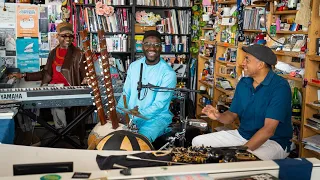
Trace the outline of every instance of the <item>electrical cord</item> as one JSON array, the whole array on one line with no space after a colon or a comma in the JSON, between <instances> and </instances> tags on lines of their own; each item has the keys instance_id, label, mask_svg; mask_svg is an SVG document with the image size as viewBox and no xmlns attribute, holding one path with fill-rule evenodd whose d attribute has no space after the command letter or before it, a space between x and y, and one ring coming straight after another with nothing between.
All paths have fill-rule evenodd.
<instances>
[{"instance_id":1,"label":"electrical cord","mask_svg":"<svg viewBox=\"0 0 320 180\"><path fill-rule=\"evenodd\" d=\"M269 2L267 2L265 6L264 15L264 20L265 32L270 38L270 39L279 44L284 45L284 43L282 43L274 39L268 32L267 24L266 23L267 19L266 15L266 11L268 7L269 6L270 6Z\"/></svg>"}]
</instances>

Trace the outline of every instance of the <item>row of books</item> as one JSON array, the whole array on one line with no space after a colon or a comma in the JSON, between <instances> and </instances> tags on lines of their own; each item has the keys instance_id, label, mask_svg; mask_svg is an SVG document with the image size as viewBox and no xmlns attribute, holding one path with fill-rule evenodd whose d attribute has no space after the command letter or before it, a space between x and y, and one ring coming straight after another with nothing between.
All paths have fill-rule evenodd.
<instances>
[{"instance_id":1,"label":"row of books","mask_svg":"<svg viewBox=\"0 0 320 180\"><path fill-rule=\"evenodd\" d=\"M104 4L109 5L128 5L130 3L131 5L133 0L99 0L101 2ZM97 3L95 2L98 2L98 0L80 0L75 0L75 3L80 4L88 4L92 5Z\"/></svg>"},{"instance_id":2,"label":"row of books","mask_svg":"<svg viewBox=\"0 0 320 180\"><path fill-rule=\"evenodd\" d=\"M164 11L165 17L161 20L161 24L164 28L163 31L164 33L173 34L189 34L191 27L190 28L191 20L191 11L185 10L176 10L178 11L171 9L173 10L170 10Z\"/></svg>"},{"instance_id":3,"label":"row of books","mask_svg":"<svg viewBox=\"0 0 320 180\"><path fill-rule=\"evenodd\" d=\"M130 38L126 37L128 36L124 34L120 34L118 35L114 35L106 37L106 41L107 47L108 52L126 52L130 51L130 46L128 46L130 43ZM92 52L96 52L99 53L100 51L98 34L94 33L90 33L88 39L89 37L90 43L90 49ZM78 47L82 48L82 43L80 39L78 39Z\"/></svg>"},{"instance_id":4,"label":"row of books","mask_svg":"<svg viewBox=\"0 0 320 180\"><path fill-rule=\"evenodd\" d=\"M258 30L262 28L261 26L260 19L263 14L265 10L264 8L254 8L252 9L245 9L244 12L244 18L243 29L248 30Z\"/></svg>"},{"instance_id":5,"label":"row of books","mask_svg":"<svg viewBox=\"0 0 320 180\"><path fill-rule=\"evenodd\" d=\"M128 9L124 8L119 8L115 9L115 11L113 15L109 16L101 16L97 14L95 8L87 7L85 7L83 12L84 18L84 22L80 22L80 23L85 25L83 26L90 32L96 32L100 29L102 29L106 32L119 32L128 33L131 28L131 13L129 13Z\"/></svg>"},{"instance_id":6,"label":"row of books","mask_svg":"<svg viewBox=\"0 0 320 180\"><path fill-rule=\"evenodd\" d=\"M175 7L191 7L191 1L175 0L137 0L137 5L152 6ZM133 4L133 0L101 0L102 3L108 5L131 5ZM80 4L88 4L92 5L96 4L97 0L75 0L75 3Z\"/></svg>"},{"instance_id":7,"label":"row of books","mask_svg":"<svg viewBox=\"0 0 320 180\"><path fill-rule=\"evenodd\" d=\"M175 0L137 0L137 5L153 6L157 6L174 7L190 7L191 5L191 1Z\"/></svg>"}]
</instances>

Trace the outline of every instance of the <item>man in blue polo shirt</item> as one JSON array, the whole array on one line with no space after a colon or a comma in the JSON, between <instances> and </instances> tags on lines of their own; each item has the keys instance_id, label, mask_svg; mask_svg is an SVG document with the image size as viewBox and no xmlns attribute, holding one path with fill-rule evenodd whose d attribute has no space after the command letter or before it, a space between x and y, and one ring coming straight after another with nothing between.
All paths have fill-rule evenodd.
<instances>
[{"instance_id":1,"label":"man in blue polo shirt","mask_svg":"<svg viewBox=\"0 0 320 180\"><path fill-rule=\"evenodd\" d=\"M264 45L254 45L241 48L246 54L245 58L242 63L243 69L245 73L248 77L244 77L238 82L230 109L224 113L220 113L217 109L210 105L206 106L202 111L207 116L224 124L229 124L239 118L240 122L240 126L238 130L222 131L198 136L193 139L192 146L208 146L217 147L242 146L247 146L248 150L263 160L278 159L282 159L287 157L289 153L291 144L290 140L292 137L293 130L291 120L291 90L287 81L273 72L271 66L276 64L277 59L273 51Z\"/></svg>"}]
</instances>

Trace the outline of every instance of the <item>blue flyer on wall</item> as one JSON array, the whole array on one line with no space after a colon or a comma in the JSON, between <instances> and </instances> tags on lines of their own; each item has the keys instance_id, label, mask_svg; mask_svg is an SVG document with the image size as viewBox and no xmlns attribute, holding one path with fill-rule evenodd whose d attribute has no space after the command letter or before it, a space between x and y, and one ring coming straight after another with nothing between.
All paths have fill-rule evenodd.
<instances>
[{"instance_id":1,"label":"blue flyer on wall","mask_svg":"<svg viewBox=\"0 0 320 180\"><path fill-rule=\"evenodd\" d=\"M39 61L39 43L38 38L17 38L16 42L17 48L16 47L17 53L17 68L19 68L21 72L35 72L39 71L40 62Z\"/></svg>"}]
</instances>

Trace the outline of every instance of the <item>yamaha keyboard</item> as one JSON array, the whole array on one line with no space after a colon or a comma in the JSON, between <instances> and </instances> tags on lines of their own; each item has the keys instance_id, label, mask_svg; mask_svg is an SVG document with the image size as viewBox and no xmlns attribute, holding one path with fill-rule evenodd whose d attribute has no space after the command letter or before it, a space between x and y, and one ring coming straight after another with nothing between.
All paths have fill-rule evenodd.
<instances>
[{"instance_id":1,"label":"yamaha keyboard","mask_svg":"<svg viewBox=\"0 0 320 180\"><path fill-rule=\"evenodd\" d=\"M12 88L0 89L0 101L9 101L14 100L22 103L24 109L39 108L48 108L61 107L84 106L88 106L93 104L91 93L92 89L87 86L78 86L56 87L46 87L21 88Z\"/></svg>"}]
</instances>

